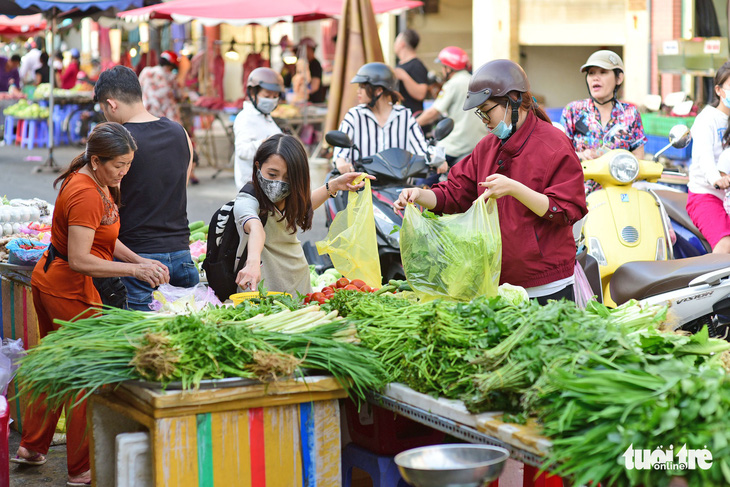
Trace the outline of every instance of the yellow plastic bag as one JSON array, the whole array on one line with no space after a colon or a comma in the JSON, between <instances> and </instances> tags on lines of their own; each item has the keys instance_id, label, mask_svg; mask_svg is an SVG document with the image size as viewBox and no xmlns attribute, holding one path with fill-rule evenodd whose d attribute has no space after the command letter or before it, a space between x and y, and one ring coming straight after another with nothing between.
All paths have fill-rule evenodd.
<instances>
[{"instance_id":1,"label":"yellow plastic bag","mask_svg":"<svg viewBox=\"0 0 730 487\"><path fill-rule=\"evenodd\" d=\"M331 225L326 239L315 244L320 255L325 253L329 254L336 270L350 280L360 279L372 287L381 287L382 281L373 212L372 195L369 179L365 179L365 187L359 192L349 192L347 208L336 215Z\"/></svg>"},{"instance_id":2,"label":"yellow plastic bag","mask_svg":"<svg viewBox=\"0 0 730 487\"><path fill-rule=\"evenodd\" d=\"M400 235L401 253L404 270L409 284L419 298L426 301L439 298L460 301L468 301L478 296L496 296L501 268L501 235L496 204L491 198L488 202L479 197L467 212L437 217L429 212L422 214L412 203L407 206Z\"/></svg>"}]
</instances>

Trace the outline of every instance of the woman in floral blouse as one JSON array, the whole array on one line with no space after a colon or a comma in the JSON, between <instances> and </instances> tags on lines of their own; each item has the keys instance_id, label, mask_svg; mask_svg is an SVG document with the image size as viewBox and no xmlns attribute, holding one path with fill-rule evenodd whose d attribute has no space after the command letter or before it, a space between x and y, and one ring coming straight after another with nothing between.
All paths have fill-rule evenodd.
<instances>
[{"instance_id":1,"label":"woman in floral blouse","mask_svg":"<svg viewBox=\"0 0 730 487\"><path fill-rule=\"evenodd\" d=\"M566 106L562 113L561 122L578 155L581 160L593 159L612 149L625 149L631 151L639 160L644 154L644 145L647 141L638 109L632 104L619 101L616 95L624 80L624 67L620 56L611 51L603 50L593 53L581 68L581 72L586 73L586 81L590 98L573 102Z\"/></svg>"}]
</instances>

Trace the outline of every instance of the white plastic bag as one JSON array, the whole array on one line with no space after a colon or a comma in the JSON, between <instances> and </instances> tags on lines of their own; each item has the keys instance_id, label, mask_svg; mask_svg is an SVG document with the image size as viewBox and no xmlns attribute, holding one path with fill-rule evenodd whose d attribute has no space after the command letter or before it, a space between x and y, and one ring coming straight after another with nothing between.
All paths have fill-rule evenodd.
<instances>
[{"instance_id":1,"label":"white plastic bag","mask_svg":"<svg viewBox=\"0 0 730 487\"><path fill-rule=\"evenodd\" d=\"M190 288L185 288L173 286L169 284L162 284L157 290L153 292L153 301L148 306L154 311L172 312L177 314L200 310L209 305L220 305L222 304L215 294L213 290L204 284L200 283L195 286Z\"/></svg>"},{"instance_id":2,"label":"white plastic bag","mask_svg":"<svg viewBox=\"0 0 730 487\"><path fill-rule=\"evenodd\" d=\"M13 340L4 338L0 347L0 393L4 396L7 392L8 386L15 376L18 366L18 360L25 352L22 339Z\"/></svg>"}]
</instances>

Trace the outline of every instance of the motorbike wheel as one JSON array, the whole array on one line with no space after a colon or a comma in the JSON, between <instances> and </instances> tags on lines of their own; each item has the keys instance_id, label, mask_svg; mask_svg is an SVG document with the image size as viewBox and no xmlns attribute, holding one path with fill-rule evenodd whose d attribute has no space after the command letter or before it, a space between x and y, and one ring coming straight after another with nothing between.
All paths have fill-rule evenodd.
<instances>
[{"instance_id":1,"label":"motorbike wheel","mask_svg":"<svg viewBox=\"0 0 730 487\"><path fill-rule=\"evenodd\" d=\"M709 337L714 338L722 339L730 341L730 323L726 323L724 319L721 321L716 314L703 316L683 325L678 328L681 330L686 331L692 334L699 332L704 326L707 326Z\"/></svg>"}]
</instances>

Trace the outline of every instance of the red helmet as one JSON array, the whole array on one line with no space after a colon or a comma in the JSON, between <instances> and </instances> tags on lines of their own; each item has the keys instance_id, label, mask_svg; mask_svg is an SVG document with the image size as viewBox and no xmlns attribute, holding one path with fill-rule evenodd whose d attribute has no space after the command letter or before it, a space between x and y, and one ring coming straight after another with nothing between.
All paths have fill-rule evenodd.
<instances>
[{"instance_id":1,"label":"red helmet","mask_svg":"<svg viewBox=\"0 0 730 487\"><path fill-rule=\"evenodd\" d=\"M167 61L175 67L179 67L178 56L174 51L168 50L161 53L160 56L161 59L165 59Z\"/></svg>"},{"instance_id":2,"label":"red helmet","mask_svg":"<svg viewBox=\"0 0 730 487\"><path fill-rule=\"evenodd\" d=\"M461 48L453 46L449 46L441 50L435 62L440 63L457 71L466 69L469 62L468 54Z\"/></svg>"}]
</instances>

